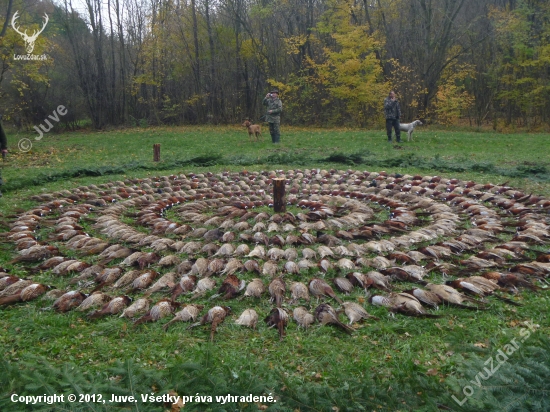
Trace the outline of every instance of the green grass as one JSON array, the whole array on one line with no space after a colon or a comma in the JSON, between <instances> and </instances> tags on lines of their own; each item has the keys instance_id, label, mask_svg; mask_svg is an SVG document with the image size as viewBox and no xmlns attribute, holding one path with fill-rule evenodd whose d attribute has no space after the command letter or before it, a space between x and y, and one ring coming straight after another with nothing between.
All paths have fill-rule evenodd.
<instances>
[{"instance_id":1,"label":"green grass","mask_svg":"<svg viewBox=\"0 0 550 412\"><path fill-rule=\"evenodd\" d=\"M495 301L488 311L472 312L444 306L441 319L388 318L386 309L370 306L367 310L383 320L363 323L352 337L332 328L315 326L306 332L290 322L285 340L279 341L276 330L267 328L261 320L257 331L240 328L229 319L219 328L214 345L210 343L207 328L188 329L182 322L163 332L161 322L134 327L127 321L114 317L92 322L76 311L61 315L47 309L52 303L44 300L0 309L0 347L4 355L0 370L0 411L53 410L49 405L28 406L8 400L12 393L27 395L85 393L132 395L175 392L180 395L275 395L279 402L266 405L273 411L435 411L442 405L456 411L493 410L535 410L540 399L539 410L548 410L546 386L550 375L547 309L550 297L547 291L536 293L522 292L524 307L516 308ZM383 131L283 128L282 145L274 147L265 136L259 143L249 141L245 130L235 127L180 127L45 135L27 154L17 151L17 137L9 135L11 150L3 169L5 195L0 201L3 225L9 220L8 215L36 204L28 199L35 194L134 177L209 171L269 170L295 168L354 169L440 176L513 185L529 193L550 196L548 134L507 134L417 129L414 142L404 142L397 148L388 144ZM450 396L463 399L462 388L484 367L483 362L520 333L521 322L529 320L540 326L494 377L461 407ZM120 410L159 411L170 409L165 404L139 402L135 404L63 403L54 410ZM190 403L182 410L213 411L258 410L258 405L246 403ZM239 315L246 307L253 307L264 317L272 306L265 298L258 302L230 301L234 314ZM37 280L61 288L67 281L48 272L35 276ZM0 267L15 255L11 245L0 242ZM152 163L152 145L160 142L162 162ZM9 266L14 274L25 275L23 266ZM358 290L346 299L356 301L365 296ZM311 269L306 278L317 275Z\"/></svg>"},{"instance_id":2,"label":"green grass","mask_svg":"<svg viewBox=\"0 0 550 412\"><path fill-rule=\"evenodd\" d=\"M546 190L541 184L550 180L550 157L546 134L504 134L473 132L456 132L417 128L414 142L404 142L397 148L387 143L383 131L304 129L284 130L281 146L273 146L265 136L261 142L251 142L241 128L215 127L178 128L134 129L98 133L78 132L59 135L49 134L39 141L35 141L31 135L10 136L11 151L3 172L6 182L5 191L23 189L59 180L81 182L79 177L110 175L109 181L119 175L140 176L158 171L169 173L184 169L201 171L201 166L213 170L254 170L296 167L307 168L356 167L369 170L390 169L395 172L445 174L478 181L500 183L504 179L517 186L522 186L541 194ZM30 137L34 145L30 152L22 153L16 147L19 138ZM160 142L162 163L152 163L152 145Z\"/></svg>"}]
</instances>

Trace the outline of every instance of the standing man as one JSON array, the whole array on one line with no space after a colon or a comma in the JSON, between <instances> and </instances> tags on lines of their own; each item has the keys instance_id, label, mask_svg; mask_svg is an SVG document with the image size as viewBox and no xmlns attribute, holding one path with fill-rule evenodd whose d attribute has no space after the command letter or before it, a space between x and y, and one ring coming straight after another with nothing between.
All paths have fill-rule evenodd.
<instances>
[{"instance_id":1,"label":"standing man","mask_svg":"<svg viewBox=\"0 0 550 412\"><path fill-rule=\"evenodd\" d=\"M7 139L1 122L2 118L1 114L0 117L0 150L2 157L2 162L4 162L4 159L7 153ZM3 185L2 174L2 170L4 165L3 164L1 169L0 167L0 186ZM0 197L2 197L2 194L0 190Z\"/></svg>"},{"instance_id":2,"label":"standing man","mask_svg":"<svg viewBox=\"0 0 550 412\"><path fill-rule=\"evenodd\" d=\"M392 142L392 127L395 128L396 140L397 144L401 142L400 137L400 120L401 112L399 103L396 98L394 91L390 91L389 95L384 101L384 108L386 120L386 127L389 144Z\"/></svg>"},{"instance_id":3,"label":"standing man","mask_svg":"<svg viewBox=\"0 0 550 412\"><path fill-rule=\"evenodd\" d=\"M263 100L263 105L267 107L267 112L265 117L265 121L269 123L269 128L273 143L276 144L280 143L280 115L282 111L282 103L278 96L279 94L278 89L274 88L271 92L267 94Z\"/></svg>"}]
</instances>

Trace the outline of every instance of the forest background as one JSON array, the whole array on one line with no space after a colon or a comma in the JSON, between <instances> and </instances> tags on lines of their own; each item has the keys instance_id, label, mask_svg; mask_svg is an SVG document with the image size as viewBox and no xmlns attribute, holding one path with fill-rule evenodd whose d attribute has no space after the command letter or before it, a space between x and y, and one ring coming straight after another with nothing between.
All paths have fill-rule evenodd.
<instances>
[{"instance_id":1,"label":"forest background","mask_svg":"<svg viewBox=\"0 0 550 412\"><path fill-rule=\"evenodd\" d=\"M297 125L371 127L382 125L382 101L390 89L396 89L402 105L404 122L418 117L432 124L486 126L498 130L548 130L550 123L550 3L542 0L122 0L0 0L0 109L7 124L28 131L63 104L69 113L60 120L73 129L83 120L96 129L128 125L234 124L246 117L257 119L263 112L261 100L270 87L279 87L285 107L283 123ZM19 14L16 25L29 33L42 27L45 12L50 18L47 26L37 39L33 54L48 56L42 61L15 60L16 55L26 54L24 41L10 24L16 10Z\"/></svg>"}]
</instances>

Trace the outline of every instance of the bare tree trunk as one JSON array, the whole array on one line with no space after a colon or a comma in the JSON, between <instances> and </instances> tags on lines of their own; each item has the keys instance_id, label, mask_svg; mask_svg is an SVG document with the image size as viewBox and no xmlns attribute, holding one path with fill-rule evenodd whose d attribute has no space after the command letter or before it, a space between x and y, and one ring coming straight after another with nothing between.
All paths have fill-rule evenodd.
<instances>
[{"instance_id":1,"label":"bare tree trunk","mask_svg":"<svg viewBox=\"0 0 550 412\"><path fill-rule=\"evenodd\" d=\"M124 124L127 118L126 86L126 50L122 20L120 13L121 13L121 8L119 2L119 0L115 0L116 12L117 24L118 36L120 44L119 46L120 62L120 70L121 92L121 120Z\"/></svg>"},{"instance_id":2,"label":"bare tree trunk","mask_svg":"<svg viewBox=\"0 0 550 412\"><path fill-rule=\"evenodd\" d=\"M117 124L119 120L119 116L120 112L116 90L116 68L115 47L116 49L115 40L115 36L113 28L113 23L111 9L111 0L107 0L107 6L109 11L108 15L109 19L110 36L111 52L111 71L110 78L110 100L113 110L110 114L110 123Z\"/></svg>"},{"instance_id":3,"label":"bare tree trunk","mask_svg":"<svg viewBox=\"0 0 550 412\"><path fill-rule=\"evenodd\" d=\"M207 28L210 58L209 67L210 65L210 77L208 99L209 104L208 105L210 113L215 123L219 122L220 110L220 99L222 98L216 75L216 63L215 61L216 55L210 13L210 7L209 0L205 0L205 17Z\"/></svg>"},{"instance_id":4,"label":"bare tree trunk","mask_svg":"<svg viewBox=\"0 0 550 412\"><path fill-rule=\"evenodd\" d=\"M195 90L198 95L202 91L201 84L200 56L199 43L198 28L198 24L196 6L196 0L191 0L192 14L193 29L194 51L194 60L195 82Z\"/></svg>"},{"instance_id":5,"label":"bare tree trunk","mask_svg":"<svg viewBox=\"0 0 550 412\"><path fill-rule=\"evenodd\" d=\"M10 19L11 11L13 3L13 0L9 0L6 14L6 18L1 32L0 33L0 37L2 37L5 35Z\"/></svg>"}]
</instances>

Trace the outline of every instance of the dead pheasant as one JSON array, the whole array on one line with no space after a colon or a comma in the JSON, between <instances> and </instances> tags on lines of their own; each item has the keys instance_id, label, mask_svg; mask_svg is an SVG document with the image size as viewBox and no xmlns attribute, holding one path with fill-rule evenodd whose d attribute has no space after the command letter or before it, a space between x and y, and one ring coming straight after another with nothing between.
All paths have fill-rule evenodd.
<instances>
[{"instance_id":1,"label":"dead pheasant","mask_svg":"<svg viewBox=\"0 0 550 412\"><path fill-rule=\"evenodd\" d=\"M101 307L110 301L111 297L102 292L97 291L91 294L75 309L78 311L84 311L96 307Z\"/></svg>"},{"instance_id":2,"label":"dead pheasant","mask_svg":"<svg viewBox=\"0 0 550 412\"><path fill-rule=\"evenodd\" d=\"M494 291L501 289L496 281L492 281L483 277L475 276L467 278L462 278L452 281L445 282L446 284L464 292L482 298L490 295L509 304L517 306L522 306L522 304L494 293Z\"/></svg>"},{"instance_id":3,"label":"dead pheasant","mask_svg":"<svg viewBox=\"0 0 550 412\"><path fill-rule=\"evenodd\" d=\"M89 296L79 291L71 291L64 294L57 299L53 304L53 309L60 312L66 312L78 306Z\"/></svg>"},{"instance_id":4,"label":"dead pheasant","mask_svg":"<svg viewBox=\"0 0 550 412\"><path fill-rule=\"evenodd\" d=\"M268 327L277 327L281 341L285 335L285 328L288 322L288 317L289 319L288 313L283 309L278 307L273 309L268 316L264 320Z\"/></svg>"},{"instance_id":5,"label":"dead pheasant","mask_svg":"<svg viewBox=\"0 0 550 412\"><path fill-rule=\"evenodd\" d=\"M290 287L292 302L291 300L291 304L293 304L299 299L303 299L309 302L310 298L308 289L306 285L300 282L293 282Z\"/></svg>"},{"instance_id":6,"label":"dead pheasant","mask_svg":"<svg viewBox=\"0 0 550 412\"><path fill-rule=\"evenodd\" d=\"M485 273L482 275L484 278L496 281L500 286L505 287L513 287L515 290L518 287L525 287L533 291L540 290L540 287L534 284L529 280L523 277L521 274L505 273L491 271Z\"/></svg>"},{"instance_id":7,"label":"dead pheasant","mask_svg":"<svg viewBox=\"0 0 550 412\"><path fill-rule=\"evenodd\" d=\"M133 318L139 314L149 311L149 307L150 303L148 298L140 298L133 303L125 309L120 317Z\"/></svg>"},{"instance_id":8,"label":"dead pheasant","mask_svg":"<svg viewBox=\"0 0 550 412\"><path fill-rule=\"evenodd\" d=\"M105 316L117 314L121 312L131 303L132 299L126 295L122 296L113 298L110 302L106 303L101 309L90 313L88 316L91 319L97 319Z\"/></svg>"},{"instance_id":9,"label":"dead pheasant","mask_svg":"<svg viewBox=\"0 0 550 412\"><path fill-rule=\"evenodd\" d=\"M483 309L483 307L486 303L466 296L462 294L455 289L450 286L446 285L432 284L427 284L426 288L437 295L443 302L462 308L466 309L475 310ZM482 306L475 306L465 305L464 302L470 302L475 303Z\"/></svg>"},{"instance_id":10,"label":"dead pheasant","mask_svg":"<svg viewBox=\"0 0 550 412\"><path fill-rule=\"evenodd\" d=\"M182 322L195 321L198 316L205 306L201 305L198 305L190 304L192 305L187 305L183 307L183 309L176 313L174 318L164 325L162 329L167 330L169 326L176 322Z\"/></svg>"},{"instance_id":11,"label":"dead pheasant","mask_svg":"<svg viewBox=\"0 0 550 412\"><path fill-rule=\"evenodd\" d=\"M5 305L16 303L21 301L24 302L28 301L33 300L44 294L51 287L41 284L37 283L33 283L29 285L11 295L0 298L0 306Z\"/></svg>"},{"instance_id":12,"label":"dead pheasant","mask_svg":"<svg viewBox=\"0 0 550 412\"><path fill-rule=\"evenodd\" d=\"M171 299L174 300L180 295L191 291L195 289L197 278L193 275L184 275L176 285L172 289L171 294Z\"/></svg>"},{"instance_id":13,"label":"dead pheasant","mask_svg":"<svg viewBox=\"0 0 550 412\"><path fill-rule=\"evenodd\" d=\"M342 323L338 318L336 311L329 304L323 303L315 309L315 318L323 325L331 324L336 326L340 328L349 334L352 334L354 330L350 327Z\"/></svg>"},{"instance_id":14,"label":"dead pheasant","mask_svg":"<svg viewBox=\"0 0 550 412\"><path fill-rule=\"evenodd\" d=\"M352 302L344 302L343 305L346 316L350 319L349 326L356 322L360 321L362 319L366 319L371 318L379 321L379 318L369 314L362 306L356 303Z\"/></svg>"},{"instance_id":15,"label":"dead pheasant","mask_svg":"<svg viewBox=\"0 0 550 412\"><path fill-rule=\"evenodd\" d=\"M243 296L244 297L249 297L249 296L253 297L260 298L261 296L265 291L265 287L261 279L255 278L247 285L246 290Z\"/></svg>"},{"instance_id":16,"label":"dead pheasant","mask_svg":"<svg viewBox=\"0 0 550 412\"><path fill-rule=\"evenodd\" d=\"M211 325L211 330L210 339L213 343L215 333L218 325L221 324L226 317L231 314L231 307L226 307L216 306L211 308L206 315L204 315L200 322L192 325L189 328L210 323Z\"/></svg>"},{"instance_id":17,"label":"dead pheasant","mask_svg":"<svg viewBox=\"0 0 550 412\"><path fill-rule=\"evenodd\" d=\"M158 302L144 315L134 322L134 326L147 322L152 321L156 321L173 313L180 305L179 303L171 301L168 299L163 299Z\"/></svg>"},{"instance_id":18,"label":"dead pheasant","mask_svg":"<svg viewBox=\"0 0 550 412\"><path fill-rule=\"evenodd\" d=\"M248 309L244 310L240 317L235 321L236 324L249 327L253 329L256 329L258 319L258 315L256 311L253 309Z\"/></svg>"},{"instance_id":19,"label":"dead pheasant","mask_svg":"<svg viewBox=\"0 0 550 412\"><path fill-rule=\"evenodd\" d=\"M223 299L228 300L236 297L244 288L246 284L244 280L239 280L239 278L233 274L226 276L222 283L222 284L218 290L218 293L212 296L210 299L214 299L215 298L223 295Z\"/></svg>"},{"instance_id":20,"label":"dead pheasant","mask_svg":"<svg viewBox=\"0 0 550 412\"><path fill-rule=\"evenodd\" d=\"M307 311L304 307L298 307L293 310L293 317L296 322L301 326L307 329L314 321L315 320L314 316Z\"/></svg>"},{"instance_id":21,"label":"dead pheasant","mask_svg":"<svg viewBox=\"0 0 550 412\"><path fill-rule=\"evenodd\" d=\"M370 301L373 305L384 306L389 308L391 312L401 313L408 316L422 317L439 318L440 316L431 314L425 311L420 302L416 297L407 293L391 293L388 297L382 296L374 296L370 298Z\"/></svg>"},{"instance_id":22,"label":"dead pheasant","mask_svg":"<svg viewBox=\"0 0 550 412\"><path fill-rule=\"evenodd\" d=\"M286 287L284 282L282 278L275 278L269 285L268 289L272 300L276 301L276 305L279 309L282 305L282 302L286 291Z\"/></svg>"},{"instance_id":23,"label":"dead pheasant","mask_svg":"<svg viewBox=\"0 0 550 412\"><path fill-rule=\"evenodd\" d=\"M309 283L309 289L311 293L319 298L321 296L328 296L336 300L338 303L343 304L342 300L335 294L333 290L326 282L321 279L317 278L313 278Z\"/></svg>"}]
</instances>

